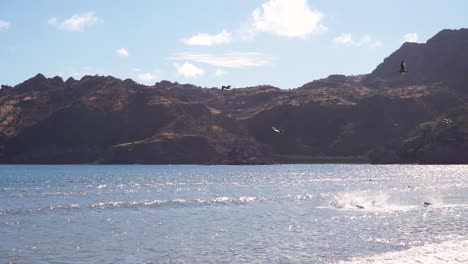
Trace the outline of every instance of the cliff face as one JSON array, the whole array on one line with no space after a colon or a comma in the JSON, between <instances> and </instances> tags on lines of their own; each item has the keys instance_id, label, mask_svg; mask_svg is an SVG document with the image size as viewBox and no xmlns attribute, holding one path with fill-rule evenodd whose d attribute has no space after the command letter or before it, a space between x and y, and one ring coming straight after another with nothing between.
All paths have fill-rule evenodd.
<instances>
[{"instance_id":1,"label":"cliff face","mask_svg":"<svg viewBox=\"0 0 468 264\"><path fill-rule=\"evenodd\" d=\"M466 89L468 74L468 29L454 31L444 30L424 44L406 43L387 58L371 74L354 76L335 75L308 83L296 89L284 90L268 85L227 90L202 88L192 85L163 81L151 86L140 85L132 81L100 76L86 76L79 80L69 79L64 81L59 77L47 78L40 74L14 87L2 86L0 93L0 162L7 163L174 163L229 164L248 164L271 163L274 156L368 156L375 163L411 162L424 163L468 163L462 154L468 150L465 140ZM406 60L409 72L405 77L399 74L399 65L402 59ZM447 116L455 110L457 117ZM449 127L443 119L453 121Z\"/></svg>"},{"instance_id":2,"label":"cliff face","mask_svg":"<svg viewBox=\"0 0 468 264\"><path fill-rule=\"evenodd\" d=\"M396 87L407 84L441 83L452 88L460 89L466 92L468 80L468 29L460 29L458 30L444 30L440 32L423 44L411 43L404 43L401 48L394 52L367 77L365 81L368 85L376 87L389 86ZM399 65L402 60L405 60L409 73L401 78L399 71Z\"/></svg>"}]
</instances>

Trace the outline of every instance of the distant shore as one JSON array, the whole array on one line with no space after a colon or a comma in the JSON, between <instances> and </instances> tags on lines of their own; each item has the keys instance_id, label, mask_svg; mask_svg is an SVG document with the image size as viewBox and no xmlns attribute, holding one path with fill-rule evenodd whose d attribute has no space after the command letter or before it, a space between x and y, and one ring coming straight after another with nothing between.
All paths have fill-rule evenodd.
<instances>
[{"instance_id":1,"label":"distant shore","mask_svg":"<svg viewBox=\"0 0 468 264\"><path fill-rule=\"evenodd\" d=\"M276 163L295 164L303 163L308 164L326 164L335 163L341 164L339 163L346 164L370 164L371 162L367 156L318 156L296 155L274 155L274 160Z\"/></svg>"}]
</instances>

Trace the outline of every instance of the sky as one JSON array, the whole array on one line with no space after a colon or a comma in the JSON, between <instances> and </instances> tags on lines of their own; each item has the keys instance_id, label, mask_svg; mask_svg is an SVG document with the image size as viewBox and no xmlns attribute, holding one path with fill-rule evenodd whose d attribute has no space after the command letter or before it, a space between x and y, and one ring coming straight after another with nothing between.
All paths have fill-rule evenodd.
<instances>
[{"instance_id":1,"label":"sky","mask_svg":"<svg viewBox=\"0 0 468 264\"><path fill-rule=\"evenodd\" d=\"M381 62L406 41L423 43L443 29L456 29L468 27L468 1L464 0L391 0L203 0L140 0L136 1L112 0L0 0L0 84L15 85L40 73L48 77L60 76L65 79L71 76L78 79L85 75L110 75L122 79L130 78L142 84L150 85L162 80L190 83L204 87L217 87L224 85L243 87L267 84L283 88L296 88L308 82L335 74L355 75L369 73Z\"/></svg>"}]
</instances>

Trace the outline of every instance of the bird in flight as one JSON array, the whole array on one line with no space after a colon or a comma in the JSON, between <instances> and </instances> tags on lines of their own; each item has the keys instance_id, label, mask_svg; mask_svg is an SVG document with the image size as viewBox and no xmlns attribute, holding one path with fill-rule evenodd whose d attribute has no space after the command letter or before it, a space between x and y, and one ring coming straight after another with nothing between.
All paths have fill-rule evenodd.
<instances>
[{"instance_id":1,"label":"bird in flight","mask_svg":"<svg viewBox=\"0 0 468 264\"><path fill-rule=\"evenodd\" d=\"M222 86L221 89L222 91L231 89L231 85L226 85L228 86Z\"/></svg>"},{"instance_id":2,"label":"bird in flight","mask_svg":"<svg viewBox=\"0 0 468 264\"><path fill-rule=\"evenodd\" d=\"M281 135L285 132L275 127L272 127L272 130L276 133L280 134Z\"/></svg>"},{"instance_id":3,"label":"bird in flight","mask_svg":"<svg viewBox=\"0 0 468 264\"><path fill-rule=\"evenodd\" d=\"M403 75L407 73L408 73L406 66L405 60L402 60L401 64L400 65L400 74Z\"/></svg>"}]
</instances>

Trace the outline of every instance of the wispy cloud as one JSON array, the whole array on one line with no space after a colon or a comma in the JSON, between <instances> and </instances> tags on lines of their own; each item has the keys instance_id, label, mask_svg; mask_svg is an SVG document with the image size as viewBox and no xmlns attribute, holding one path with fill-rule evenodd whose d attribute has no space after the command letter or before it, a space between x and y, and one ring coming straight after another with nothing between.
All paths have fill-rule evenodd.
<instances>
[{"instance_id":1,"label":"wispy cloud","mask_svg":"<svg viewBox=\"0 0 468 264\"><path fill-rule=\"evenodd\" d=\"M120 48L115 51L118 56L123 57L128 57L129 55L129 53L127 49L123 48Z\"/></svg>"},{"instance_id":2,"label":"wispy cloud","mask_svg":"<svg viewBox=\"0 0 468 264\"><path fill-rule=\"evenodd\" d=\"M355 40L351 33L344 33L339 36L333 39L333 43L350 47L352 46L357 47L363 47L376 48L382 46L383 44L381 41L375 40L369 35L365 35L358 40Z\"/></svg>"},{"instance_id":3,"label":"wispy cloud","mask_svg":"<svg viewBox=\"0 0 468 264\"><path fill-rule=\"evenodd\" d=\"M402 39L402 42L418 42L418 37L417 33L408 33L404 35Z\"/></svg>"},{"instance_id":4,"label":"wispy cloud","mask_svg":"<svg viewBox=\"0 0 468 264\"><path fill-rule=\"evenodd\" d=\"M83 32L86 28L91 26L95 24L99 21L99 19L95 14L94 12L86 12L88 13L76 14L75 14L69 18L61 22L58 18L54 17L48 19L48 24L55 26L59 29L62 30L72 32Z\"/></svg>"},{"instance_id":5,"label":"wispy cloud","mask_svg":"<svg viewBox=\"0 0 468 264\"><path fill-rule=\"evenodd\" d=\"M334 38L333 41L335 44L339 44L349 46L353 45L356 42L353 39L352 35L349 33L344 33L339 36Z\"/></svg>"},{"instance_id":6,"label":"wispy cloud","mask_svg":"<svg viewBox=\"0 0 468 264\"><path fill-rule=\"evenodd\" d=\"M215 76L219 77L223 76L227 74L227 71L220 69L216 69L214 75L215 73Z\"/></svg>"},{"instance_id":7,"label":"wispy cloud","mask_svg":"<svg viewBox=\"0 0 468 264\"><path fill-rule=\"evenodd\" d=\"M212 35L204 33L201 33L193 36L188 39L183 39L182 42L188 45L209 46L224 44L230 43L232 40L231 33L225 30L221 30L223 31L218 34Z\"/></svg>"},{"instance_id":8,"label":"wispy cloud","mask_svg":"<svg viewBox=\"0 0 468 264\"><path fill-rule=\"evenodd\" d=\"M194 78L199 77L204 75L205 73L203 69L196 66L190 63L186 62L181 65L180 65L176 63L173 65L175 66L177 70L177 74L184 77L189 77Z\"/></svg>"},{"instance_id":9,"label":"wispy cloud","mask_svg":"<svg viewBox=\"0 0 468 264\"><path fill-rule=\"evenodd\" d=\"M306 37L314 33L320 33L327 32L328 28L321 23L324 16L322 12L310 9L307 0L269 0L260 7L255 9L251 15L252 29L257 32L266 32L275 34L279 36L290 37ZM250 34L254 33L251 31L246 31Z\"/></svg>"},{"instance_id":10,"label":"wispy cloud","mask_svg":"<svg viewBox=\"0 0 468 264\"><path fill-rule=\"evenodd\" d=\"M193 53L192 53L189 52L177 53L168 59L175 60L180 60L189 61L208 64L210 65L227 68L239 68L256 67L263 66L271 64L274 58L268 55L262 53L250 52L235 52L220 54Z\"/></svg>"},{"instance_id":11,"label":"wispy cloud","mask_svg":"<svg viewBox=\"0 0 468 264\"><path fill-rule=\"evenodd\" d=\"M9 21L1 20L0 21L0 30L5 30L10 28L11 24Z\"/></svg>"}]
</instances>

